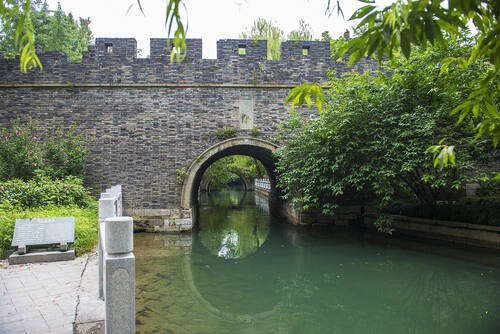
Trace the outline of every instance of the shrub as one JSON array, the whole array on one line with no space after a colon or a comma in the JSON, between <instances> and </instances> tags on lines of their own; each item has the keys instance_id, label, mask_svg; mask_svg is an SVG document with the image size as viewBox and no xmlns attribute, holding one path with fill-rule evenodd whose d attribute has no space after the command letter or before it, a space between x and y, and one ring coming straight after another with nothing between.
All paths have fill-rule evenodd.
<instances>
[{"instance_id":1,"label":"shrub","mask_svg":"<svg viewBox=\"0 0 500 334\"><path fill-rule=\"evenodd\" d=\"M224 128L217 129L214 134L216 139L221 140L232 138L236 137L236 129L232 127L222 127Z\"/></svg>"},{"instance_id":2,"label":"shrub","mask_svg":"<svg viewBox=\"0 0 500 334\"><path fill-rule=\"evenodd\" d=\"M44 164L42 165L45 169L46 174L54 178L68 176L70 175L83 177L84 161L88 154L87 150L84 144L84 137L76 134L72 128L69 132L64 133L59 129L52 137L48 137L44 142Z\"/></svg>"},{"instance_id":3,"label":"shrub","mask_svg":"<svg viewBox=\"0 0 500 334\"><path fill-rule=\"evenodd\" d=\"M19 120L14 123L10 129L0 129L0 179L6 179L17 178L26 180L31 178L34 174L36 170L41 168L43 160L43 147L40 137L36 135L32 124L20 124Z\"/></svg>"},{"instance_id":4,"label":"shrub","mask_svg":"<svg viewBox=\"0 0 500 334\"><path fill-rule=\"evenodd\" d=\"M71 175L76 176L83 176L84 159L88 156L83 136L79 135L72 129L65 131L61 129L54 131L49 135L44 136L38 129L35 122L22 123L18 120L8 129L4 128L0 130L0 180L17 179L28 180L34 177L38 173L54 178L60 178Z\"/></svg>"},{"instance_id":5,"label":"shrub","mask_svg":"<svg viewBox=\"0 0 500 334\"><path fill-rule=\"evenodd\" d=\"M60 180L52 180L46 177L38 177L29 181L24 181L17 179L11 180L4 182L0 182L0 208L8 209L19 208L38 208L48 206L71 206L86 207L93 201L87 189L82 185L83 181L79 178L70 176Z\"/></svg>"},{"instance_id":6,"label":"shrub","mask_svg":"<svg viewBox=\"0 0 500 334\"><path fill-rule=\"evenodd\" d=\"M0 209L0 254L10 249L15 225L15 220L19 218L34 218L57 217L64 217L71 216L75 217L75 242L73 246L75 249L76 255L80 255L93 249L97 242L98 218L97 202L94 200L88 203L88 207L84 208L79 208L74 206L62 207L51 207L21 210L15 209L8 210L4 209Z\"/></svg>"}]
</instances>

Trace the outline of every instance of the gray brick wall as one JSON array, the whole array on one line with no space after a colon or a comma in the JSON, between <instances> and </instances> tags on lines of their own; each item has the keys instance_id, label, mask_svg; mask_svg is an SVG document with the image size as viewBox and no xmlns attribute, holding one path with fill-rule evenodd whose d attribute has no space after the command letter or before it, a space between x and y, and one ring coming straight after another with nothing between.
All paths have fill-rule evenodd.
<instances>
[{"instance_id":1,"label":"gray brick wall","mask_svg":"<svg viewBox=\"0 0 500 334\"><path fill-rule=\"evenodd\" d=\"M277 123L287 117L288 109L282 104L290 88L306 81L327 82L327 69L336 70L338 74L355 69L359 72L377 67L374 61L365 61L351 69L346 69L345 63L330 62L328 43L304 41L283 43L281 61L266 60L267 46L265 41L223 40L217 42L218 59L212 60L201 59L201 40L187 40L188 56L182 64L171 63L165 39L151 39L151 57L147 59L136 59L136 40L127 38L98 38L84 55L81 63L72 63L65 55L55 52L43 53L40 58L44 66L43 72L33 71L27 74L20 73L18 59L8 60L0 58L0 124L4 127L17 118L36 120L42 129L50 132L52 126L67 128L73 125L88 138L90 154L86 168L87 183L97 193L114 184L123 184L124 209L169 209L178 207L181 188L177 181L176 169L187 168L201 152L215 143L215 139L207 137L219 128L226 126L239 127L239 99L252 99L254 103L254 126L258 129L260 138L271 139L275 136ZM245 45L246 55L239 54L238 48ZM237 135L250 135L249 131L240 130ZM308 49L308 55L302 55L304 46Z\"/></svg>"}]
</instances>

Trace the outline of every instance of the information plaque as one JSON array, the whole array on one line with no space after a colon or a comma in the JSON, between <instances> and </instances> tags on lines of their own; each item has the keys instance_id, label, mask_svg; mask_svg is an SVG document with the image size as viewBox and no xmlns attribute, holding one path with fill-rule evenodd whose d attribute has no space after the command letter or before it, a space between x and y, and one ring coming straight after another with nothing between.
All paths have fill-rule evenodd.
<instances>
[{"instance_id":1,"label":"information plaque","mask_svg":"<svg viewBox=\"0 0 500 334\"><path fill-rule=\"evenodd\" d=\"M29 246L60 244L61 242L70 243L74 243L75 221L75 217L53 217L50 218L16 219L15 227L12 242L12 246L24 245Z\"/></svg>"}]
</instances>

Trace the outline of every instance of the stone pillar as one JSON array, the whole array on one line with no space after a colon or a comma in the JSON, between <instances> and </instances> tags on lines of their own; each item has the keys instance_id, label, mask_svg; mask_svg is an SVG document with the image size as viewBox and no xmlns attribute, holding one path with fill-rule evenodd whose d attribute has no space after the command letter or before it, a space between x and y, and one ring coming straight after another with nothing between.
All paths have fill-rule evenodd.
<instances>
[{"instance_id":1,"label":"stone pillar","mask_svg":"<svg viewBox=\"0 0 500 334\"><path fill-rule=\"evenodd\" d=\"M100 226L103 221L107 218L114 217L116 216L115 203L116 200L113 198L105 198L106 193L102 194L99 200L99 226L98 231L99 235L98 240L98 246L99 268L99 298L104 298L103 281L103 259L104 261L103 252L104 252L101 239L104 237L101 234L101 230Z\"/></svg>"},{"instance_id":2,"label":"stone pillar","mask_svg":"<svg viewBox=\"0 0 500 334\"><path fill-rule=\"evenodd\" d=\"M130 217L112 217L105 220L104 252L105 290L106 311L105 312L105 330L106 334L124 333L123 334L135 333L135 258L133 252L133 219Z\"/></svg>"}]
</instances>

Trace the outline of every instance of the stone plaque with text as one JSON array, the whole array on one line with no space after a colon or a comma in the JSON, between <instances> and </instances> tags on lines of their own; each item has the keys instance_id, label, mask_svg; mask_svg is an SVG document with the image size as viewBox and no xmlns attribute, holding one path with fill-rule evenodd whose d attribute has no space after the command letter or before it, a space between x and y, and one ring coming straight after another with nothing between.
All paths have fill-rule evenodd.
<instances>
[{"instance_id":1,"label":"stone plaque with text","mask_svg":"<svg viewBox=\"0 0 500 334\"><path fill-rule=\"evenodd\" d=\"M12 246L18 246L20 243L29 246L58 244L62 242L70 243L74 243L75 221L75 217L54 217L50 218L16 219L16 222L12 242Z\"/></svg>"}]
</instances>

